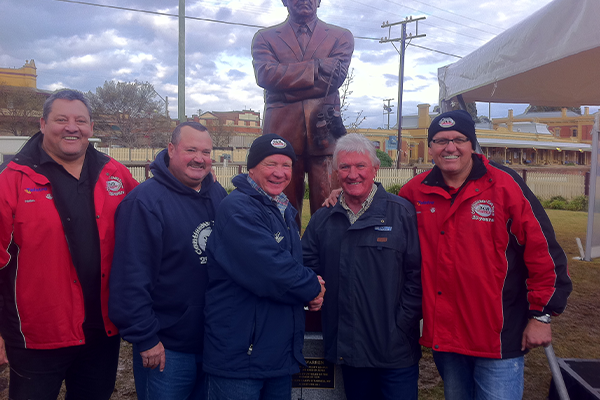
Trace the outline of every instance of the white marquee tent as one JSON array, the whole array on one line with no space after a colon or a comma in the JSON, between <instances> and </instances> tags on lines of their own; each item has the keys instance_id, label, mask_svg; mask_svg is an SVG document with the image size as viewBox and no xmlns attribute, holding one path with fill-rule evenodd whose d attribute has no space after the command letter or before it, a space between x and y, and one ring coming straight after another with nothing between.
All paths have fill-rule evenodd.
<instances>
[{"instance_id":1,"label":"white marquee tent","mask_svg":"<svg viewBox=\"0 0 600 400\"><path fill-rule=\"evenodd\" d=\"M532 103L536 105L565 106L600 105L600 28L600 0L555 0L473 52L455 63L439 69L440 99L447 100L461 94L466 102L476 101L504 103Z\"/></svg>"},{"instance_id":2,"label":"white marquee tent","mask_svg":"<svg viewBox=\"0 0 600 400\"><path fill-rule=\"evenodd\" d=\"M455 63L438 69L438 77L440 88L440 104L444 110L451 99L457 98L462 105L466 102L526 103L543 106L567 106L600 105L600 4L600 0L555 0L499 35L483 46ZM600 150L597 123L593 133L590 201L585 259L589 261L593 257L600 257Z\"/></svg>"}]
</instances>

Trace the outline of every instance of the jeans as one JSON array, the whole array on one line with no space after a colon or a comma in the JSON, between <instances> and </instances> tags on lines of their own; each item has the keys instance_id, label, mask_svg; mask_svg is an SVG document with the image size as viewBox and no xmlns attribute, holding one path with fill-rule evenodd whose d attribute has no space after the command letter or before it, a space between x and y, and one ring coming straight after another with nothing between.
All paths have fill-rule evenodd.
<instances>
[{"instance_id":1,"label":"jeans","mask_svg":"<svg viewBox=\"0 0 600 400\"><path fill-rule=\"evenodd\" d=\"M202 363L201 356L191 353L178 352L165 349L165 367L162 373L158 367L154 369L144 368L141 356L137 345L133 343L133 367L136 391L139 400L204 400L204 374L202 370Z\"/></svg>"},{"instance_id":2,"label":"jeans","mask_svg":"<svg viewBox=\"0 0 600 400\"><path fill-rule=\"evenodd\" d=\"M280 377L261 379L245 379L227 378L206 374L205 391L206 395L204 400L290 400L291 396L292 381L290 375Z\"/></svg>"},{"instance_id":3,"label":"jeans","mask_svg":"<svg viewBox=\"0 0 600 400\"><path fill-rule=\"evenodd\" d=\"M433 357L444 384L445 400L466 400L470 399L485 400L521 400L523 395L524 375L524 356L507 359L493 359L462 355L461 354L433 351Z\"/></svg>"},{"instance_id":4,"label":"jeans","mask_svg":"<svg viewBox=\"0 0 600 400\"><path fill-rule=\"evenodd\" d=\"M419 368L418 363L410 367L393 369L381 368L358 368L342 365L342 371L346 396L347 400L362 400L366 399L379 400L390 400L394 399L413 400L418 400L418 384Z\"/></svg>"},{"instance_id":5,"label":"jeans","mask_svg":"<svg viewBox=\"0 0 600 400\"><path fill-rule=\"evenodd\" d=\"M111 397L115 385L120 345L120 339L118 335L110 337L106 336L105 332L100 330L92 333L86 331L86 343L82 345L46 350L26 349L7 346L6 350L10 365L9 398L15 400L56 400L58 396L63 380L65 381L67 400L107 400Z\"/></svg>"}]
</instances>

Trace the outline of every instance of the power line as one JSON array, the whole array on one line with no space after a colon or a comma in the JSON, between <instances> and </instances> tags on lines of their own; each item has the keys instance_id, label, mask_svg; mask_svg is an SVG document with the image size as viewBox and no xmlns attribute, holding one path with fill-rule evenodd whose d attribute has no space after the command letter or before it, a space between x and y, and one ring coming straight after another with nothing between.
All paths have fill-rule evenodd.
<instances>
[{"instance_id":1,"label":"power line","mask_svg":"<svg viewBox=\"0 0 600 400\"><path fill-rule=\"evenodd\" d=\"M178 18L177 14L131 8L116 6L99 4L73 0L54 0L56 1L84 5L112 9L150 14ZM232 22L227 21L204 18L185 16L186 19L197 20L222 24L246 27L258 28L260 29L265 28L265 26ZM456 55L425 47L412 44L409 45L430 51L454 57L459 58L463 57ZM355 39L370 40L378 41L382 38L374 38L358 36L354 36Z\"/></svg>"},{"instance_id":2,"label":"power line","mask_svg":"<svg viewBox=\"0 0 600 400\"><path fill-rule=\"evenodd\" d=\"M55 0L55 1L78 4L113 9L136 12L138 12L156 15L174 17L179 17L178 14L165 13L161 12L122 7L117 6L105 5L80 1L70 0ZM185 16L186 19L197 20L224 24L256 28L265 28L264 26L249 24L229 22L227 21L204 18L197 17Z\"/></svg>"},{"instance_id":3,"label":"power line","mask_svg":"<svg viewBox=\"0 0 600 400\"><path fill-rule=\"evenodd\" d=\"M408 43L408 45L430 51L458 58L462 58L462 56L444 52L430 48L423 46L416 45L411 43ZM379 41L382 39L380 38L374 38L368 37L354 36L355 39L370 40L375 41Z\"/></svg>"}]
</instances>

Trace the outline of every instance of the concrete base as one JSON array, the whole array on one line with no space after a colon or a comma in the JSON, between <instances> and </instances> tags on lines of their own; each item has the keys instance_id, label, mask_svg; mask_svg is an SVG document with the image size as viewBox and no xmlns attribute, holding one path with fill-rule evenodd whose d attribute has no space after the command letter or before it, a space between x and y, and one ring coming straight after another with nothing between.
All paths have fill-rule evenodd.
<instances>
[{"instance_id":1,"label":"concrete base","mask_svg":"<svg viewBox=\"0 0 600 400\"><path fill-rule=\"evenodd\" d=\"M292 400L345 400L346 398L344 390L342 374L340 366L336 365L333 368L333 385L330 384L331 373L320 377L316 377L317 384L310 384L311 387L292 388ZM303 353L308 362L315 360L317 363L324 359L323 338L321 333L305 333ZM313 388L316 386L333 386L333 388Z\"/></svg>"}]
</instances>

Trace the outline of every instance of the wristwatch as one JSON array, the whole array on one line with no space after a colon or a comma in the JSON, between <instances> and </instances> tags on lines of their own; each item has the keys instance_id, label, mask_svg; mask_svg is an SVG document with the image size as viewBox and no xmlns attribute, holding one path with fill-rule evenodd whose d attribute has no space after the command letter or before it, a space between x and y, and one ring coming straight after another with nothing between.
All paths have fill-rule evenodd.
<instances>
[{"instance_id":1,"label":"wristwatch","mask_svg":"<svg viewBox=\"0 0 600 400\"><path fill-rule=\"evenodd\" d=\"M551 322L551 315L549 314L543 314L545 315L537 316L533 316L532 318L538 321L546 324L550 324Z\"/></svg>"}]
</instances>

